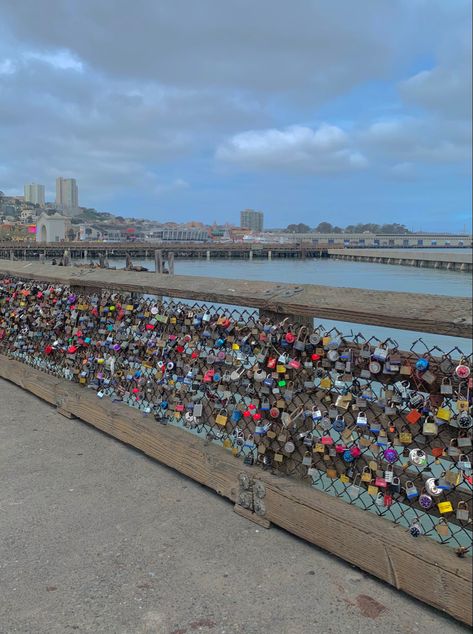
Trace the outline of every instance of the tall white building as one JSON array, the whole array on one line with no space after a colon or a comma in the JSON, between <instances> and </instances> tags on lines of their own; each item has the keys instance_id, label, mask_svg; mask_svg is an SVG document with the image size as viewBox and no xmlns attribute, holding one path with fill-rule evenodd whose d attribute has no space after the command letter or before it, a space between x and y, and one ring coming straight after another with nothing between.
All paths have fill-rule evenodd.
<instances>
[{"instance_id":1,"label":"tall white building","mask_svg":"<svg viewBox=\"0 0 473 634\"><path fill-rule=\"evenodd\" d=\"M63 209L74 209L78 208L78 188L76 179L59 177L56 180L56 207Z\"/></svg>"},{"instance_id":2,"label":"tall white building","mask_svg":"<svg viewBox=\"0 0 473 634\"><path fill-rule=\"evenodd\" d=\"M33 183L24 185L24 201L39 205L44 208L45 202L45 190L44 185Z\"/></svg>"}]
</instances>

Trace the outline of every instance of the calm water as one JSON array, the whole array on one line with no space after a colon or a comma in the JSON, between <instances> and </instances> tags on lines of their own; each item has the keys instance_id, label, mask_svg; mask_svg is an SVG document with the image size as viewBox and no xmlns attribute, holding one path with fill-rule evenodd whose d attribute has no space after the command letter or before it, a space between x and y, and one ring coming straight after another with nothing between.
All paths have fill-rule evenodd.
<instances>
[{"instance_id":1,"label":"calm water","mask_svg":"<svg viewBox=\"0 0 473 634\"><path fill-rule=\"evenodd\" d=\"M297 261L283 260L209 260L179 260L175 261L175 274L237 279L261 280L281 283L316 284L331 286L433 294L463 297L472 297L472 276L466 273L393 265L388 265L325 259ZM420 336L429 345L437 345L442 349L447 351L458 345L466 352L471 352L471 341L463 339L376 327L324 320L324 326L336 326L344 332L361 332L368 336L375 335L381 338L392 337L405 349L410 347L413 341ZM154 271L154 259L134 262ZM111 266L124 267L124 260L110 260Z\"/></svg>"}]
</instances>

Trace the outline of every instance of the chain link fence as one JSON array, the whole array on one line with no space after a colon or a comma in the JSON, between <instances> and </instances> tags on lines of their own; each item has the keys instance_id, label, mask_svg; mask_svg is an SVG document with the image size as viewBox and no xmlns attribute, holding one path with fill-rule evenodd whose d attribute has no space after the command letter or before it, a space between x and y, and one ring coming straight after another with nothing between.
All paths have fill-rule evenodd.
<instances>
[{"instance_id":1,"label":"chain link fence","mask_svg":"<svg viewBox=\"0 0 473 634\"><path fill-rule=\"evenodd\" d=\"M316 488L406 527L414 537L424 534L454 548L460 556L471 552L472 482L472 357L457 348L445 351L416 340L408 351L400 351L395 340L363 336L362 332L344 334L334 327L294 325L288 317L275 322L250 309L105 292L83 296L67 288L6 279L0 281L0 352L40 370L77 383L96 392L98 398L108 398L138 409L161 424L174 425L221 445L246 464L303 481Z\"/></svg>"}]
</instances>

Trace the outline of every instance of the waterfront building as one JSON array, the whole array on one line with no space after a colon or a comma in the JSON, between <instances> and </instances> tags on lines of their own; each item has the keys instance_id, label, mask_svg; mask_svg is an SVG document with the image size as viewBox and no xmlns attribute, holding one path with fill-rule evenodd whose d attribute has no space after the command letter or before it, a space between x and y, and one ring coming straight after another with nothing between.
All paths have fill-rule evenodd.
<instances>
[{"instance_id":1,"label":"waterfront building","mask_svg":"<svg viewBox=\"0 0 473 634\"><path fill-rule=\"evenodd\" d=\"M437 247L472 247L472 234L427 233L397 234L393 235L385 234L362 233L358 234L330 233L325 234L312 232L308 233L290 233L276 230L263 233L265 242L284 243L299 243L310 245L333 248L356 247L372 247L376 248L385 247L410 248Z\"/></svg>"},{"instance_id":2,"label":"waterfront building","mask_svg":"<svg viewBox=\"0 0 473 634\"><path fill-rule=\"evenodd\" d=\"M29 184L24 184L24 201L39 205L41 207L45 207L45 189L44 185L39 184L35 183Z\"/></svg>"},{"instance_id":3,"label":"waterfront building","mask_svg":"<svg viewBox=\"0 0 473 634\"><path fill-rule=\"evenodd\" d=\"M38 220L36 227L36 242L60 242L65 240L67 232L69 228L69 219L57 213L50 216L45 213L43 213Z\"/></svg>"},{"instance_id":4,"label":"waterfront building","mask_svg":"<svg viewBox=\"0 0 473 634\"><path fill-rule=\"evenodd\" d=\"M252 209L246 209L240 212L240 227L251 231L258 232L262 232L264 224L264 213L261 211L256 211Z\"/></svg>"}]
</instances>

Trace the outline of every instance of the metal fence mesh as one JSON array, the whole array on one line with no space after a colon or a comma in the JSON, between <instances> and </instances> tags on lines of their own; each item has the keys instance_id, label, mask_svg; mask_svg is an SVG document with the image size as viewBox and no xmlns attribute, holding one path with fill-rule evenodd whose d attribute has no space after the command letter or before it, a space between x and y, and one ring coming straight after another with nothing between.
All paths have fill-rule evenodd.
<instances>
[{"instance_id":1,"label":"metal fence mesh","mask_svg":"<svg viewBox=\"0 0 473 634\"><path fill-rule=\"evenodd\" d=\"M471 458L472 448L471 356L456 348L446 351L428 347L419 338L408 351L399 351L395 340L365 339L361 333L345 335L335 328L293 325L288 318L274 323L250 309L110 293L80 295L68 288L8 279L0 281L0 352L50 374L74 381L96 392L98 397L121 401L155 419L157 424L175 424L221 445L247 464L304 481L309 485L405 526L414 537L422 533L457 549L459 555L471 550L472 484Z\"/></svg>"}]
</instances>

